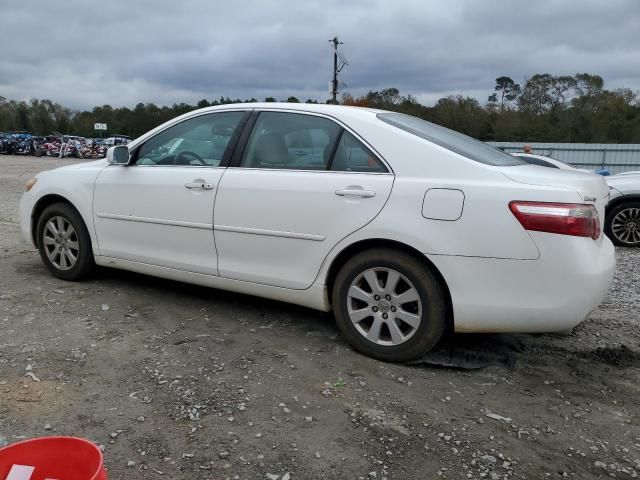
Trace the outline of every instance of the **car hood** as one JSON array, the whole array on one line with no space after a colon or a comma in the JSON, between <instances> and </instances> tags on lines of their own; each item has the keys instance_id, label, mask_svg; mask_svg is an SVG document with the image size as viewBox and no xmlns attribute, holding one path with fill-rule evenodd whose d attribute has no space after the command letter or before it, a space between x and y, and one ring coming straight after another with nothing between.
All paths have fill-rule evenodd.
<instances>
[{"instance_id":1,"label":"car hood","mask_svg":"<svg viewBox=\"0 0 640 480\"><path fill-rule=\"evenodd\" d=\"M100 159L92 161L88 162L85 162L68 165L54 169L58 171L63 170L70 170L93 169L100 169L104 168L110 164L106 159Z\"/></svg>"},{"instance_id":2,"label":"car hood","mask_svg":"<svg viewBox=\"0 0 640 480\"><path fill-rule=\"evenodd\" d=\"M576 170L566 170L546 168L533 165L521 165L501 168L502 173L507 177L517 182L532 185L550 186L567 188L576 191L585 201L588 196L599 200L608 196L609 190L607 183L603 177L597 174L584 172Z\"/></svg>"}]
</instances>

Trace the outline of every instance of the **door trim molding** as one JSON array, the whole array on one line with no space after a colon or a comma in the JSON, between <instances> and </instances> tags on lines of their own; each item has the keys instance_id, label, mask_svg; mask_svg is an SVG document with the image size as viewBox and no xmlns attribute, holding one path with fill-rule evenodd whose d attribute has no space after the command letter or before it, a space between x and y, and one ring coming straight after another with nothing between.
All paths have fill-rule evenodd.
<instances>
[{"instance_id":1,"label":"door trim molding","mask_svg":"<svg viewBox=\"0 0 640 480\"><path fill-rule=\"evenodd\" d=\"M298 239L314 241L323 241L326 239L326 235L282 231L243 227L239 227L224 225L214 225L214 231L220 231L258 235Z\"/></svg>"},{"instance_id":2,"label":"door trim molding","mask_svg":"<svg viewBox=\"0 0 640 480\"><path fill-rule=\"evenodd\" d=\"M96 217L114 220L126 221L156 224L189 228L206 229L212 229L216 231L224 231L228 232L277 237L317 241L324 241L327 235L282 231L243 227L238 227L223 225L214 225L205 223L201 223L143 217L129 215L125 215L105 213L96 213Z\"/></svg>"},{"instance_id":3,"label":"door trim molding","mask_svg":"<svg viewBox=\"0 0 640 480\"><path fill-rule=\"evenodd\" d=\"M213 229L213 224L180 221L176 220L158 219L128 215L113 214L105 213L96 213L96 217L116 220L155 224L201 229Z\"/></svg>"}]
</instances>

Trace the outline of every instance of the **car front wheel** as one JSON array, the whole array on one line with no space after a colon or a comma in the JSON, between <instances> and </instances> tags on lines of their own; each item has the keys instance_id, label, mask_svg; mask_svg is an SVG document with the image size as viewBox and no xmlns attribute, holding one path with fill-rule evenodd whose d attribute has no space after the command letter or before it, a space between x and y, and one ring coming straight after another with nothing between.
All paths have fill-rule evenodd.
<instances>
[{"instance_id":1,"label":"car front wheel","mask_svg":"<svg viewBox=\"0 0 640 480\"><path fill-rule=\"evenodd\" d=\"M78 212L69 205L64 203L57 203L47 207L39 217L36 228L38 249L43 262L53 275L59 278L72 281L79 280L88 275L94 266L94 261L90 237L84 222Z\"/></svg>"},{"instance_id":2,"label":"car front wheel","mask_svg":"<svg viewBox=\"0 0 640 480\"><path fill-rule=\"evenodd\" d=\"M635 247L640 247L640 202L628 202L617 206L612 211L607 214L605 224L605 232L613 242L615 244L620 246Z\"/></svg>"},{"instance_id":3,"label":"car front wheel","mask_svg":"<svg viewBox=\"0 0 640 480\"><path fill-rule=\"evenodd\" d=\"M355 349L367 355L384 361L401 362L417 359L433 348L444 335L447 325L447 317L445 295L441 285L431 271L411 255L390 249L375 249L359 253L349 260L339 272L333 285L332 304L336 321L342 333Z\"/></svg>"}]
</instances>

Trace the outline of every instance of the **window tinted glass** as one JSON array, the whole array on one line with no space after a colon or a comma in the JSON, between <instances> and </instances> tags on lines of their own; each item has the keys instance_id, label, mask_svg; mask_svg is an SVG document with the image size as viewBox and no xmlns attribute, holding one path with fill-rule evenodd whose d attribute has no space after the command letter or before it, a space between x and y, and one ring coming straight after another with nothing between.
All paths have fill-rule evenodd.
<instances>
[{"instance_id":1,"label":"window tinted glass","mask_svg":"<svg viewBox=\"0 0 640 480\"><path fill-rule=\"evenodd\" d=\"M460 133L434 124L413 116L395 113L383 113L377 115L378 119L438 145L468 158L484 164L498 166L513 166L527 164L523 160L503 152L491 146Z\"/></svg>"},{"instance_id":2,"label":"window tinted glass","mask_svg":"<svg viewBox=\"0 0 640 480\"><path fill-rule=\"evenodd\" d=\"M551 163L537 158L524 155L516 157L525 161L530 164L559 169L559 167Z\"/></svg>"},{"instance_id":3,"label":"window tinted glass","mask_svg":"<svg viewBox=\"0 0 640 480\"><path fill-rule=\"evenodd\" d=\"M202 115L182 122L167 129L145 142L139 150L137 156L136 164L144 165L219 166L231 138L244 115L244 112L225 112Z\"/></svg>"},{"instance_id":4,"label":"window tinted glass","mask_svg":"<svg viewBox=\"0 0 640 480\"><path fill-rule=\"evenodd\" d=\"M341 137L331 165L331 170L338 171L380 173L388 172L385 167L361 142L348 132L344 131Z\"/></svg>"},{"instance_id":5,"label":"window tinted glass","mask_svg":"<svg viewBox=\"0 0 640 480\"><path fill-rule=\"evenodd\" d=\"M249 138L240 166L254 168L292 169L307 170L325 170L334 144L340 131L340 126L325 118L302 114L274 112L261 112Z\"/></svg>"}]
</instances>

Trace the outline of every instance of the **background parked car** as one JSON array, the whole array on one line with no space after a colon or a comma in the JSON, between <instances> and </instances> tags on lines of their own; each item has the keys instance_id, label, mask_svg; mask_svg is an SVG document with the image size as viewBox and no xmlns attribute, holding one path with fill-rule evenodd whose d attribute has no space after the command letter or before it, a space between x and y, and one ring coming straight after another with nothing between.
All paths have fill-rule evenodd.
<instances>
[{"instance_id":1,"label":"background parked car","mask_svg":"<svg viewBox=\"0 0 640 480\"><path fill-rule=\"evenodd\" d=\"M12 134L8 133L0 133L0 153L5 154L13 154L15 147L15 139Z\"/></svg>"},{"instance_id":2,"label":"background parked car","mask_svg":"<svg viewBox=\"0 0 640 480\"><path fill-rule=\"evenodd\" d=\"M87 139L83 137L72 135L65 135L55 132L48 136L37 136L24 132L13 132L9 133L3 132L0 136L0 154L25 155L33 155L37 157L46 156L94 159L105 158L107 148L104 144L103 139ZM127 144L129 139L125 136L118 136L111 139L112 144Z\"/></svg>"},{"instance_id":3,"label":"background parked car","mask_svg":"<svg viewBox=\"0 0 640 480\"><path fill-rule=\"evenodd\" d=\"M106 147L110 147L118 145L127 145L131 140L132 139L128 136L124 135L113 135L113 136L106 138L103 142Z\"/></svg>"},{"instance_id":4,"label":"background parked car","mask_svg":"<svg viewBox=\"0 0 640 480\"><path fill-rule=\"evenodd\" d=\"M585 169L579 169L560 161L553 158L535 154L522 152L522 153L517 152L511 154L526 161L527 163L551 168L555 168L563 170L568 170L581 171L591 173L596 173L592 171Z\"/></svg>"},{"instance_id":5,"label":"background parked car","mask_svg":"<svg viewBox=\"0 0 640 480\"><path fill-rule=\"evenodd\" d=\"M28 155L32 154L32 135L28 133L17 133L12 136L15 138L15 142L14 149L13 153L19 155Z\"/></svg>"},{"instance_id":6,"label":"background parked car","mask_svg":"<svg viewBox=\"0 0 640 480\"><path fill-rule=\"evenodd\" d=\"M610 199L606 209L604 228L606 234L617 246L640 247L640 171L633 171L605 177L610 189ZM555 159L539 155L527 153L513 153L513 155L535 165L563 170L580 170ZM587 170L582 170L591 173L594 173Z\"/></svg>"},{"instance_id":7,"label":"background parked car","mask_svg":"<svg viewBox=\"0 0 640 480\"><path fill-rule=\"evenodd\" d=\"M605 225L605 232L616 245L635 247L640 247L640 172L635 173L623 174L605 177L610 189L610 200L606 210Z\"/></svg>"},{"instance_id":8,"label":"background parked car","mask_svg":"<svg viewBox=\"0 0 640 480\"><path fill-rule=\"evenodd\" d=\"M39 157L43 156L45 153L43 146L46 142L46 137L34 136L32 139L31 144L32 148L32 152L31 152L34 156Z\"/></svg>"}]
</instances>

